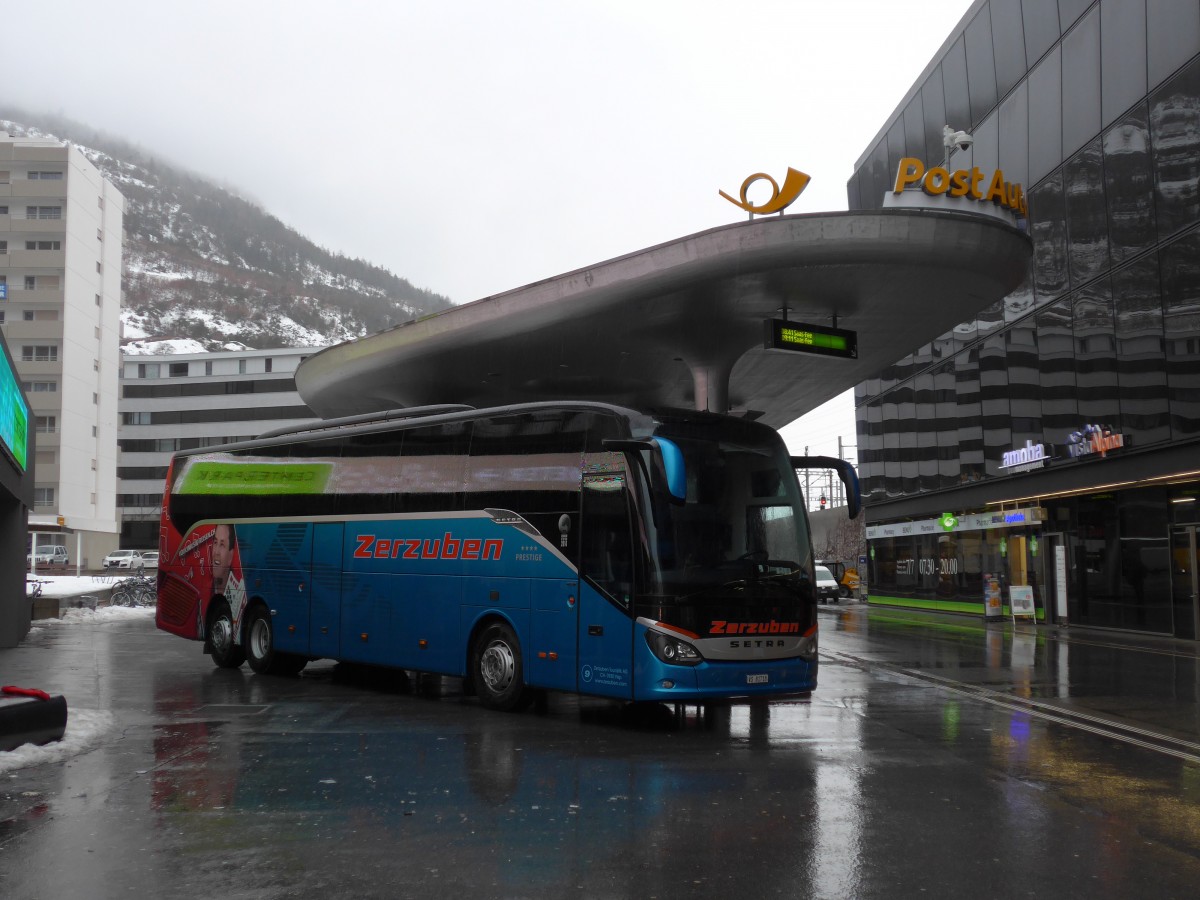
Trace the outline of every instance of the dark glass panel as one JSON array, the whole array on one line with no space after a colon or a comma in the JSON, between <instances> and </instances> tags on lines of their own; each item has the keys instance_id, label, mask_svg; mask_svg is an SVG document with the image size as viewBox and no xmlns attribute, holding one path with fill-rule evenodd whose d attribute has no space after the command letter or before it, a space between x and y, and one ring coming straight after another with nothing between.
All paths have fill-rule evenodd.
<instances>
[{"instance_id":1,"label":"dark glass panel","mask_svg":"<svg viewBox=\"0 0 1200 900\"><path fill-rule=\"evenodd\" d=\"M964 34L967 64L970 101L971 123L979 122L996 103L996 76L992 42L990 15L986 5L967 26Z\"/></svg>"},{"instance_id":2,"label":"dark glass panel","mask_svg":"<svg viewBox=\"0 0 1200 900\"><path fill-rule=\"evenodd\" d=\"M1115 498L1080 498L1076 507L1077 531L1072 536L1071 557L1075 567L1076 583L1068 594L1070 620L1081 624L1114 627L1120 624L1120 551L1118 535L1119 525ZM1075 601L1073 609L1070 603L1071 598Z\"/></svg>"},{"instance_id":3,"label":"dark glass panel","mask_svg":"<svg viewBox=\"0 0 1200 900\"><path fill-rule=\"evenodd\" d=\"M998 146L999 142L998 129L998 113L993 113L976 126L973 133L974 141L971 151L971 165L979 167L985 174L984 190L995 169L999 168Z\"/></svg>"},{"instance_id":4,"label":"dark glass panel","mask_svg":"<svg viewBox=\"0 0 1200 900\"><path fill-rule=\"evenodd\" d=\"M954 363L950 361L934 370L934 404L938 459L938 487L949 487L958 483L960 471L958 437L958 411Z\"/></svg>"},{"instance_id":5,"label":"dark glass panel","mask_svg":"<svg viewBox=\"0 0 1200 900\"><path fill-rule=\"evenodd\" d=\"M942 129L947 122L943 89L943 79L941 66L935 68L921 89L921 98L924 121L926 161L931 164L942 159L944 151Z\"/></svg>"},{"instance_id":6,"label":"dark glass panel","mask_svg":"<svg viewBox=\"0 0 1200 900\"><path fill-rule=\"evenodd\" d=\"M1151 90L1163 82L1200 50L1200 5L1190 0L1151 0L1147 4L1147 45L1148 83Z\"/></svg>"},{"instance_id":7,"label":"dark glass panel","mask_svg":"<svg viewBox=\"0 0 1200 900\"><path fill-rule=\"evenodd\" d=\"M948 124L957 129L967 130L970 126L970 104L967 86L967 71L963 37L960 37L951 47L943 58L941 64L945 102L946 121L942 125Z\"/></svg>"},{"instance_id":8,"label":"dark glass panel","mask_svg":"<svg viewBox=\"0 0 1200 900\"><path fill-rule=\"evenodd\" d=\"M985 474L984 445L980 391L980 371L977 347L960 353L954 360L958 428L957 434L960 462L960 482L971 482L981 480Z\"/></svg>"},{"instance_id":9,"label":"dark glass panel","mask_svg":"<svg viewBox=\"0 0 1200 900\"><path fill-rule=\"evenodd\" d=\"M1082 19L1077 27L1064 36L1062 43L1062 138L1064 155L1073 153L1101 131L1101 90L1099 6Z\"/></svg>"},{"instance_id":10,"label":"dark glass panel","mask_svg":"<svg viewBox=\"0 0 1200 900\"><path fill-rule=\"evenodd\" d=\"M1108 2L1101 5L1102 125L1107 126L1146 95L1146 49L1145 0L1124 0L1119 3Z\"/></svg>"},{"instance_id":11,"label":"dark glass panel","mask_svg":"<svg viewBox=\"0 0 1200 900\"><path fill-rule=\"evenodd\" d=\"M868 436L865 445L860 436L860 461L863 453L862 446L866 447L866 462L862 488L865 497L882 500L886 495L884 475L884 442L882 401L876 397L865 408L866 427ZM859 417L861 431L863 418Z\"/></svg>"},{"instance_id":12,"label":"dark glass panel","mask_svg":"<svg viewBox=\"0 0 1200 900\"><path fill-rule=\"evenodd\" d=\"M1114 273L1112 277L1119 376L1122 431L1130 437L1132 446L1139 447L1171 439L1169 413L1162 308L1157 255L1152 255Z\"/></svg>"},{"instance_id":13,"label":"dark glass panel","mask_svg":"<svg viewBox=\"0 0 1200 900\"><path fill-rule=\"evenodd\" d=\"M1037 315L1037 341L1041 373L1043 434L1050 443L1063 444L1067 435L1077 428L1078 409L1075 374L1074 343L1069 299L1064 298L1046 308Z\"/></svg>"},{"instance_id":14,"label":"dark glass panel","mask_svg":"<svg viewBox=\"0 0 1200 900\"><path fill-rule=\"evenodd\" d=\"M1036 183L1060 165L1063 159L1062 148L1062 96L1060 48L1056 46L1031 72L1028 80L1029 100L1029 183Z\"/></svg>"},{"instance_id":15,"label":"dark glass panel","mask_svg":"<svg viewBox=\"0 0 1200 900\"><path fill-rule=\"evenodd\" d=\"M1029 66L1035 64L1047 50L1057 42L1060 35L1058 12L1056 5L1045 0L1022 0L1022 18L1024 25L1026 56Z\"/></svg>"},{"instance_id":16,"label":"dark glass panel","mask_svg":"<svg viewBox=\"0 0 1200 900\"><path fill-rule=\"evenodd\" d=\"M1172 630L1170 553L1168 539L1168 511L1170 506L1167 491L1160 489L1124 491L1119 496L1119 533L1121 580L1120 589L1122 618L1119 625L1123 628L1166 633Z\"/></svg>"},{"instance_id":17,"label":"dark glass panel","mask_svg":"<svg viewBox=\"0 0 1200 900\"><path fill-rule=\"evenodd\" d=\"M999 474L1003 454L1012 444L1010 404L1005 342L1005 334L995 334L985 340L980 348L979 357L981 408L984 442L984 455L986 472L991 475Z\"/></svg>"},{"instance_id":18,"label":"dark glass panel","mask_svg":"<svg viewBox=\"0 0 1200 900\"><path fill-rule=\"evenodd\" d=\"M1110 283L1106 278L1094 282L1075 296L1073 307L1073 324L1075 344L1076 376L1080 421L1079 428L1086 424L1097 424L1110 428L1115 432L1121 432L1115 333Z\"/></svg>"},{"instance_id":19,"label":"dark glass panel","mask_svg":"<svg viewBox=\"0 0 1200 900\"><path fill-rule=\"evenodd\" d=\"M887 178L884 188L885 192L891 190L895 182L895 177L898 170L900 160L905 156L905 139L903 118L898 118L889 129L887 134L888 160Z\"/></svg>"},{"instance_id":20,"label":"dark glass panel","mask_svg":"<svg viewBox=\"0 0 1200 900\"><path fill-rule=\"evenodd\" d=\"M994 46L997 93L1001 98L1024 77L1027 68L1022 22L1021 0L991 0L991 26Z\"/></svg>"},{"instance_id":21,"label":"dark glass panel","mask_svg":"<svg viewBox=\"0 0 1200 900\"><path fill-rule=\"evenodd\" d=\"M1083 12L1092 4L1095 0L1058 0L1060 22L1063 33L1068 31Z\"/></svg>"},{"instance_id":22,"label":"dark glass panel","mask_svg":"<svg viewBox=\"0 0 1200 900\"><path fill-rule=\"evenodd\" d=\"M1030 232L1034 245L1034 284L1040 302L1045 302L1060 295L1068 289L1066 208L1063 194L1061 173L1057 173L1031 192L1029 198Z\"/></svg>"},{"instance_id":23,"label":"dark glass panel","mask_svg":"<svg viewBox=\"0 0 1200 900\"><path fill-rule=\"evenodd\" d=\"M1105 133L1103 142L1105 186L1108 205L1109 235L1113 263L1118 264L1154 244L1156 240L1154 198L1147 108L1144 103Z\"/></svg>"},{"instance_id":24,"label":"dark glass panel","mask_svg":"<svg viewBox=\"0 0 1200 900\"><path fill-rule=\"evenodd\" d=\"M1035 444L1042 441L1042 428L1041 377L1038 353L1036 319L1028 316L1025 320L1009 328L1005 334L1012 434L1012 447L1022 447L1027 439Z\"/></svg>"},{"instance_id":25,"label":"dark glass panel","mask_svg":"<svg viewBox=\"0 0 1200 900\"><path fill-rule=\"evenodd\" d=\"M1170 409L1173 437L1176 441L1200 434L1200 232L1194 231L1164 248L1161 254L1161 266L1164 306L1164 329L1166 337L1166 356Z\"/></svg>"},{"instance_id":26,"label":"dark glass panel","mask_svg":"<svg viewBox=\"0 0 1200 900\"><path fill-rule=\"evenodd\" d=\"M1157 221L1160 238L1197 221L1200 216L1200 58L1151 96L1149 114L1157 208Z\"/></svg>"},{"instance_id":27,"label":"dark glass panel","mask_svg":"<svg viewBox=\"0 0 1200 900\"><path fill-rule=\"evenodd\" d=\"M932 369L928 369L914 378L915 407L916 457L919 481L918 490L922 491L935 490L938 486L938 451L934 396L934 377Z\"/></svg>"},{"instance_id":28,"label":"dark glass panel","mask_svg":"<svg viewBox=\"0 0 1200 900\"><path fill-rule=\"evenodd\" d=\"M919 158L926 162L928 160L924 155L926 147L924 132L921 96L919 92L905 109L903 117L905 142L904 155Z\"/></svg>"},{"instance_id":29,"label":"dark glass panel","mask_svg":"<svg viewBox=\"0 0 1200 900\"><path fill-rule=\"evenodd\" d=\"M979 337L983 337L999 330L1004 325L1004 300L999 300L985 308L980 314L976 322Z\"/></svg>"},{"instance_id":30,"label":"dark glass panel","mask_svg":"<svg viewBox=\"0 0 1200 900\"><path fill-rule=\"evenodd\" d=\"M910 495L918 491L917 438L916 433L918 426L916 412L913 380L909 379L901 383L889 397L895 404L895 431L898 443L898 453L900 464L900 477L899 490L902 495Z\"/></svg>"},{"instance_id":31,"label":"dark glass panel","mask_svg":"<svg viewBox=\"0 0 1200 900\"><path fill-rule=\"evenodd\" d=\"M1031 262L1026 278L1021 285L1003 300L1003 320L1007 323L1014 322L1029 314L1034 309L1034 293L1032 283L1032 264Z\"/></svg>"},{"instance_id":32,"label":"dark glass panel","mask_svg":"<svg viewBox=\"0 0 1200 900\"><path fill-rule=\"evenodd\" d=\"M902 495L902 477L900 453L900 435L901 427L896 391L891 391L882 398L883 456L884 493L888 497L894 498Z\"/></svg>"},{"instance_id":33,"label":"dark glass panel","mask_svg":"<svg viewBox=\"0 0 1200 900\"><path fill-rule=\"evenodd\" d=\"M886 138L879 142L873 149L864 174L863 185L862 208L868 210L881 208L883 196L891 187L894 182L888 171L888 151Z\"/></svg>"},{"instance_id":34,"label":"dark glass panel","mask_svg":"<svg viewBox=\"0 0 1200 900\"><path fill-rule=\"evenodd\" d=\"M1109 268L1110 262L1101 142L1097 139L1064 165L1063 174L1069 248L1068 255L1072 284L1082 284Z\"/></svg>"},{"instance_id":35,"label":"dark glass panel","mask_svg":"<svg viewBox=\"0 0 1200 900\"><path fill-rule=\"evenodd\" d=\"M1006 179L1011 183L1019 183L1028 191L1029 183L1028 84L1023 82L1002 102L999 112L999 166L1004 170Z\"/></svg>"},{"instance_id":36,"label":"dark glass panel","mask_svg":"<svg viewBox=\"0 0 1200 900\"><path fill-rule=\"evenodd\" d=\"M856 172L849 180L847 186L847 206L848 210L856 210L861 208L860 193L861 174Z\"/></svg>"}]
</instances>

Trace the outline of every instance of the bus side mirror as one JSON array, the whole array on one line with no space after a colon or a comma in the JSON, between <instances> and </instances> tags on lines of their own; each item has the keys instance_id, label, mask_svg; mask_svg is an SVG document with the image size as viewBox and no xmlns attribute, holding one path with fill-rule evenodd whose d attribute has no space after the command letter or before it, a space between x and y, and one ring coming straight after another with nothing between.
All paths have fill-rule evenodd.
<instances>
[{"instance_id":1,"label":"bus side mirror","mask_svg":"<svg viewBox=\"0 0 1200 900\"><path fill-rule=\"evenodd\" d=\"M645 462L641 451L650 451L651 462L661 483L665 484L672 501L680 505L686 501L686 469L682 451L674 442L665 438L657 437L647 440L632 440L606 439L601 443L607 450L634 452L639 465L645 470Z\"/></svg>"},{"instance_id":2,"label":"bus side mirror","mask_svg":"<svg viewBox=\"0 0 1200 900\"><path fill-rule=\"evenodd\" d=\"M848 461L826 456L794 456L789 459L794 469L830 469L836 471L846 488L847 506L849 518L854 519L861 509L861 495L859 479L853 466Z\"/></svg>"}]
</instances>

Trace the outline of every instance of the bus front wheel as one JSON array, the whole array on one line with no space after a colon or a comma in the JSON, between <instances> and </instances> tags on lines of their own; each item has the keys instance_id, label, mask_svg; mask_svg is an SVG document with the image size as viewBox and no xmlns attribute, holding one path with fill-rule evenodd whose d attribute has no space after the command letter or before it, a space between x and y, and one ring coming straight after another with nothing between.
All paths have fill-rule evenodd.
<instances>
[{"instance_id":1,"label":"bus front wheel","mask_svg":"<svg viewBox=\"0 0 1200 900\"><path fill-rule=\"evenodd\" d=\"M507 623L495 622L482 629L473 646L471 671L475 689L482 704L488 708L505 711L514 711L527 706L531 696L524 684L523 669L520 646L515 633Z\"/></svg>"},{"instance_id":2,"label":"bus front wheel","mask_svg":"<svg viewBox=\"0 0 1200 900\"><path fill-rule=\"evenodd\" d=\"M273 628L270 612L263 605L255 605L251 610L247 619L245 647L247 659L252 670L258 674L295 675L305 666L307 660L296 655L278 652L274 647Z\"/></svg>"},{"instance_id":3,"label":"bus front wheel","mask_svg":"<svg viewBox=\"0 0 1200 900\"><path fill-rule=\"evenodd\" d=\"M208 642L212 659L217 667L235 669L240 667L245 660L244 648L235 643L235 633L230 608L224 600L216 600L214 604L208 628Z\"/></svg>"}]
</instances>

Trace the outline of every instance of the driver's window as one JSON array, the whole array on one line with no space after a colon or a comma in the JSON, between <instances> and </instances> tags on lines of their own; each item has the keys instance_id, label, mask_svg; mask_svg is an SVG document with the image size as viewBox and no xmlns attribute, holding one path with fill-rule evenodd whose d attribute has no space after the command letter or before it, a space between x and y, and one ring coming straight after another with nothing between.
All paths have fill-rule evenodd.
<instances>
[{"instance_id":1,"label":"driver's window","mask_svg":"<svg viewBox=\"0 0 1200 900\"><path fill-rule=\"evenodd\" d=\"M633 593L632 581L634 565L629 506L624 486L615 489L611 478L605 482L592 484L585 478L583 488L583 514L581 560L582 573L622 606L628 609Z\"/></svg>"}]
</instances>

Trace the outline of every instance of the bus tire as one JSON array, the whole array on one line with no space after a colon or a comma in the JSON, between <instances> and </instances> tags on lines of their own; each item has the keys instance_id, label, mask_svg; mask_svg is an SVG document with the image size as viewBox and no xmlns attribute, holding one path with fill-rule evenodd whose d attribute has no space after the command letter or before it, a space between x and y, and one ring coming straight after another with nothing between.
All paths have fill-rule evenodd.
<instances>
[{"instance_id":1,"label":"bus tire","mask_svg":"<svg viewBox=\"0 0 1200 900\"><path fill-rule=\"evenodd\" d=\"M227 603L223 600L215 600L209 618L207 641L214 664L222 668L236 669L240 667L245 660L244 648L236 644L231 612Z\"/></svg>"},{"instance_id":2,"label":"bus tire","mask_svg":"<svg viewBox=\"0 0 1200 900\"><path fill-rule=\"evenodd\" d=\"M269 610L260 604L251 607L246 623L245 646L246 657L252 670L259 674L284 675L296 675L308 661L300 656L276 651L274 647L273 625Z\"/></svg>"},{"instance_id":3,"label":"bus tire","mask_svg":"<svg viewBox=\"0 0 1200 900\"><path fill-rule=\"evenodd\" d=\"M471 655L471 673L476 693L485 707L502 711L515 711L527 706L531 697L523 682L523 666L519 642L513 629L506 622L493 622L484 628L476 638Z\"/></svg>"}]
</instances>

